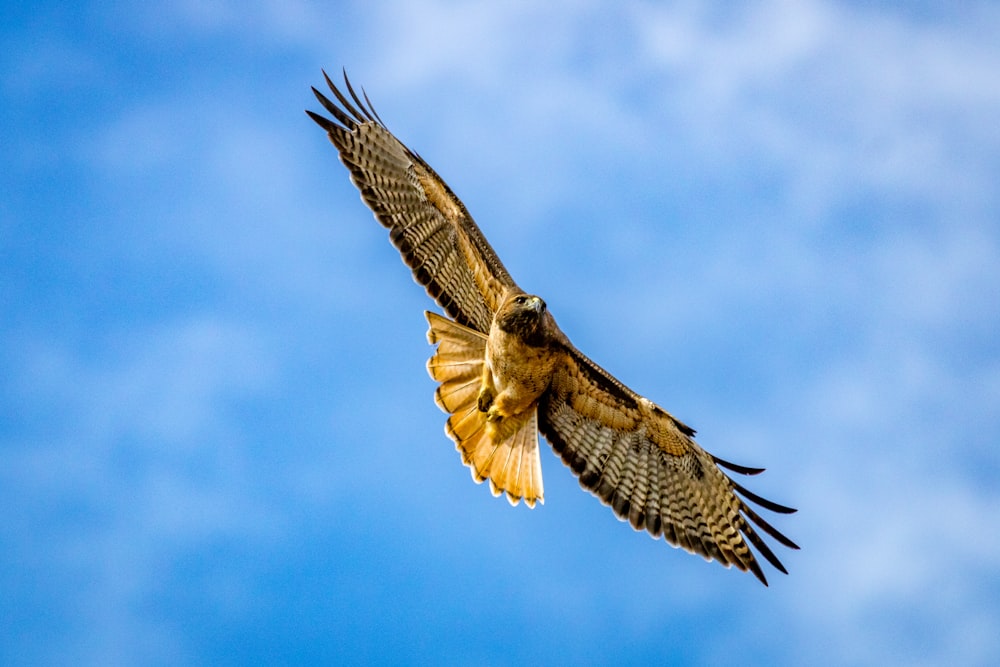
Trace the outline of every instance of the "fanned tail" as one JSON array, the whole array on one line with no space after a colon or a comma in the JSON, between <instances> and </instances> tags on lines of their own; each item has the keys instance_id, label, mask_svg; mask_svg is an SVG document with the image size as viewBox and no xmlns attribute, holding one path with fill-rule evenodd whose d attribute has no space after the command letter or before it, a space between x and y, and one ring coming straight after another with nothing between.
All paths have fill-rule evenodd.
<instances>
[{"instance_id":1,"label":"fanned tail","mask_svg":"<svg viewBox=\"0 0 1000 667\"><path fill-rule=\"evenodd\" d=\"M429 323L428 340L438 348L427 364L429 375L440 384L435 394L435 403L449 415L445 429L456 445L477 484L488 479L494 497L505 493L509 502L515 506L522 498L530 508L537 502L544 502L537 424L537 410L533 408L525 414L507 418L500 424L486 422L486 414L478 409L478 397L482 381L487 339L486 335L430 312L425 312Z\"/></svg>"}]
</instances>

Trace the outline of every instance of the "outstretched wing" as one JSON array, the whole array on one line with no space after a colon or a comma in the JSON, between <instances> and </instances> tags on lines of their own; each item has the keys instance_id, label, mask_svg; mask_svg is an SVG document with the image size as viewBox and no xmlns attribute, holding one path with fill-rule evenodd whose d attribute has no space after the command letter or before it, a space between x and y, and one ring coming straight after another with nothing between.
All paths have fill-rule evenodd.
<instances>
[{"instance_id":1,"label":"outstretched wing","mask_svg":"<svg viewBox=\"0 0 1000 667\"><path fill-rule=\"evenodd\" d=\"M339 104L333 102L313 87L313 93L335 120L307 111L308 115L329 134L363 199L380 223L390 230L390 237L418 281L447 313L461 324L488 333L493 315L506 292L518 289L462 203L431 167L403 144L385 127L365 94L363 100L355 93L345 74L344 79L349 98L334 85L324 71L326 82Z\"/></svg>"},{"instance_id":2,"label":"outstretched wing","mask_svg":"<svg viewBox=\"0 0 1000 667\"><path fill-rule=\"evenodd\" d=\"M620 519L628 521L636 530L646 529L654 538L663 535L667 542L686 550L754 574L764 585L768 583L747 541L778 570L788 573L757 531L754 526L793 550L799 547L760 517L738 494L774 512L789 513L796 511L761 498L734 482L719 466L741 474L756 474L763 471L732 464L710 455L693 440L694 431L648 400L636 394L571 346L539 406L539 429L580 480L581 485L609 505Z\"/></svg>"}]
</instances>

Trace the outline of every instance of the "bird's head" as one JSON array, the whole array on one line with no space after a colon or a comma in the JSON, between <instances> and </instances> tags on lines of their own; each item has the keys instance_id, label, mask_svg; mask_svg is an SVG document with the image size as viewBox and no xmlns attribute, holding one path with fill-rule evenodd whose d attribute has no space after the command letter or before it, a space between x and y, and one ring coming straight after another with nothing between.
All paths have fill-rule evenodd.
<instances>
[{"instance_id":1,"label":"bird's head","mask_svg":"<svg viewBox=\"0 0 1000 667\"><path fill-rule=\"evenodd\" d=\"M554 328L554 323L544 301L539 296L524 294L517 294L509 297L502 303L495 316L495 323L498 328L507 333L516 335L530 345L538 346L546 344L551 332Z\"/></svg>"}]
</instances>

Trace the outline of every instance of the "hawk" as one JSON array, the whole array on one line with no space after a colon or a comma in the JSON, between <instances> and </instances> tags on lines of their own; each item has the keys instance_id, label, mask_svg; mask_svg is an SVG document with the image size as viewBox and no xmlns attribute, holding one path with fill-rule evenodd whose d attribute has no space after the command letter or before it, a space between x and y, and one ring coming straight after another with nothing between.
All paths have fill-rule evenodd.
<instances>
[{"instance_id":1,"label":"hawk","mask_svg":"<svg viewBox=\"0 0 1000 667\"><path fill-rule=\"evenodd\" d=\"M323 73L335 103L314 87L313 93L332 118L306 111L331 139L363 200L388 233L415 278L451 319L427 311L429 342L437 347L426 368L438 385L434 401L448 416L445 428L477 482L488 480L492 494L533 507L544 498L538 435L539 431L588 490L631 526L705 558L752 573L766 586L767 579L749 544L781 573L787 571L757 530L793 549L799 548L752 509L747 500L779 514L796 511L751 493L722 470L752 476L764 470L738 465L709 454L693 440L694 430L648 399L635 393L573 346L540 297L528 294L515 283L458 197L422 158L402 144L384 125L364 91L359 97L344 73L345 94Z\"/></svg>"}]
</instances>

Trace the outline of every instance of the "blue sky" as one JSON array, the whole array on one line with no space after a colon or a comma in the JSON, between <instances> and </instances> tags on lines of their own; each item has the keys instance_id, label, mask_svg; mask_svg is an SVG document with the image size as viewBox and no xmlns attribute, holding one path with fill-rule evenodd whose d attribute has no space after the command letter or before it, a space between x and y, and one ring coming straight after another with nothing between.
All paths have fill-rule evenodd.
<instances>
[{"instance_id":1,"label":"blue sky","mask_svg":"<svg viewBox=\"0 0 1000 667\"><path fill-rule=\"evenodd\" d=\"M5 8L0 77L0 254L0 662L7 664L203 664L278 663L576 664L639 661L663 664L984 664L1000 662L1000 187L1000 11L991 3L912 2L904 9L870 2L652 3L268 2L48 3ZM803 550L780 553L791 576L768 571L771 587L636 534L587 493L548 450L543 459L547 503L536 510L513 508L470 480L433 404L423 310L432 306L359 199L323 134L302 111L318 108L308 89L345 66L392 130L431 164L463 199L520 285L544 297L573 343L618 377L698 429L701 444L725 459L769 468L750 488L801 512L774 520Z\"/></svg>"}]
</instances>

